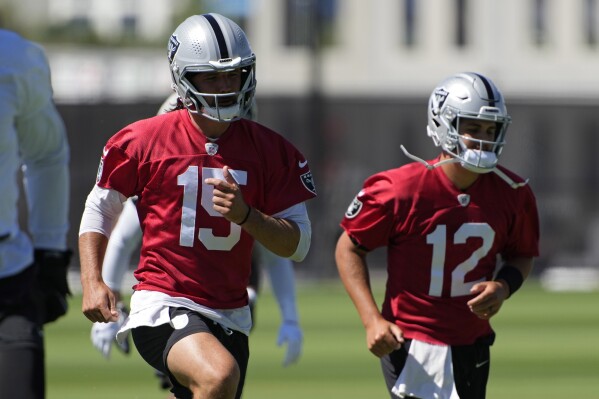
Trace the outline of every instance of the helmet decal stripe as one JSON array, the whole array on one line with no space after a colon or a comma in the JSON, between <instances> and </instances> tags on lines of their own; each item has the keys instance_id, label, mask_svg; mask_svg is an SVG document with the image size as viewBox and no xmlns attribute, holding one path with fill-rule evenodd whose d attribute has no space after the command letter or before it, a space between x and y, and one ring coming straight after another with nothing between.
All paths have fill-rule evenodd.
<instances>
[{"instance_id":1,"label":"helmet decal stripe","mask_svg":"<svg viewBox=\"0 0 599 399\"><path fill-rule=\"evenodd\" d=\"M481 79L481 80L487 91L490 104L488 105L492 106L495 106L495 101L494 92L490 82L489 83L488 79L481 75L475 73L476 76Z\"/></svg>"},{"instance_id":2,"label":"helmet decal stripe","mask_svg":"<svg viewBox=\"0 0 599 399\"><path fill-rule=\"evenodd\" d=\"M211 26L215 34L220 52L220 59L230 58L229 53L225 39L224 35L219 25L214 16L209 14L205 14L204 16Z\"/></svg>"}]
</instances>

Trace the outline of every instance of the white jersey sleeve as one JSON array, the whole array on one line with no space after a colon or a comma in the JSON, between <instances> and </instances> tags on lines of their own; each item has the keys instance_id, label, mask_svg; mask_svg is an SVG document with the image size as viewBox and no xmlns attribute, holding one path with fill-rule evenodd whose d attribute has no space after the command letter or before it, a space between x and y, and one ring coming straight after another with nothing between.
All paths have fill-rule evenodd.
<instances>
[{"instance_id":1,"label":"white jersey sleeve","mask_svg":"<svg viewBox=\"0 0 599 399\"><path fill-rule=\"evenodd\" d=\"M83 213L80 226L79 235L88 232L96 232L104 235L109 238L123 208L123 204L126 200L125 196L115 190L102 188L95 185L88 196L85 204L85 208Z\"/></svg>"},{"instance_id":2,"label":"white jersey sleeve","mask_svg":"<svg viewBox=\"0 0 599 399\"><path fill-rule=\"evenodd\" d=\"M124 203L123 210L113 230L108 243L103 262L102 273L103 279L108 286L114 291L120 291L123 283L125 273L128 271L133 254L140 244L142 239L142 233L134 200L130 199Z\"/></svg>"},{"instance_id":3,"label":"white jersey sleeve","mask_svg":"<svg viewBox=\"0 0 599 399\"><path fill-rule=\"evenodd\" d=\"M305 257L309 251L311 240L311 224L307 212L306 206L304 202L301 203L297 204L285 210L276 214L272 215L274 217L288 219L293 221L298 225L300 232L300 238L295 253L288 258L297 262L301 262Z\"/></svg>"}]
</instances>

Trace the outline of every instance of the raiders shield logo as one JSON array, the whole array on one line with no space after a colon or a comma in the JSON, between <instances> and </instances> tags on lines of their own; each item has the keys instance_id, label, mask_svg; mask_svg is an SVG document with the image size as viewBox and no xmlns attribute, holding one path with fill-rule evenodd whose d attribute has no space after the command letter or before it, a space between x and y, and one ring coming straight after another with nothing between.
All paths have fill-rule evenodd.
<instances>
[{"instance_id":1,"label":"raiders shield logo","mask_svg":"<svg viewBox=\"0 0 599 399\"><path fill-rule=\"evenodd\" d=\"M176 35L172 35L168 43L168 58L170 63L172 63L175 55L180 45L180 43L177 38Z\"/></svg>"},{"instance_id":2,"label":"raiders shield logo","mask_svg":"<svg viewBox=\"0 0 599 399\"><path fill-rule=\"evenodd\" d=\"M101 158L98 169L96 179L96 184L99 183L100 180L102 175L103 170L103 166L104 158Z\"/></svg>"},{"instance_id":3,"label":"raiders shield logo","mask_svg":"<svg viewBox=\"0 0 599 399\"><path fill-rule=\"evenodd\" d=\"M466 194L459 194L457 197L458 201L462 207L465 207L469 205L470 201L470 195Z\"/></svg>"},{"instance_id":4,"label":"raiders shield logo","mask_svg":"<svg viewBox=\"0 0 599 399\"><path fill-rule=\"evenodd\" d=\"M208 155L213 156L218 152L218 144L212 143L206 143L205 146L206 151Z\"/></svg>"},{"instance_id":5,"label":"raiders shield logo","mask_svg":"<svg viewBox=\"0 0 599 399\"><path fill-rule=\"evenodd\" d=\"M449 93L445 90L443 88L439 88L434 92L434 96L432 96L432 99L431 110L434 116L438 115L442 107L446 100Z\"/></svg>"},{"instance_id":6,"label":"raiders shield logo","mask_svg":"<svg viewBox=\"0 0 599 399\"><path fill-rule=\"evenodd\" d=\"M357 216L362 208L363 204L360 200L359 201L357 195L353 200L352 202L347 209L345 213L345 217L349 219L351 219Z\"/></svg>"},{"instance_id":7,"label":"raiders shield logo","mask_svg":"<svg viewBox=\"0 0 599 399\"><path fill-rule=\"evenodd\" d=\"M308 172L301 175L300 177L303 184L306 189L316 195L316 191L312 175L310 171L308 171Z\"/></svg>"}]
</instances>

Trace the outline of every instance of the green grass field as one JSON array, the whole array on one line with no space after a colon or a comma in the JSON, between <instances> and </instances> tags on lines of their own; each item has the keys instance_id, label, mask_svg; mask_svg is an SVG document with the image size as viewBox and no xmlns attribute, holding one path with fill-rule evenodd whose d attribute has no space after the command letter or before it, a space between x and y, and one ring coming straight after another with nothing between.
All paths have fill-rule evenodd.
<instances>
[{"instance_id":1,"label":"green grass field","mask_svg":"<svg viewBox=\"0 0 599 399\"><path fill-rule=\"evenodd\" d=\"M571 397L590 399L599 398L599 293L549 293L542 290L537 283L526 284L504 307L493 323L498 336L492 351L492 366L487 398L492 399L535 398L552 399ZM298 294L301 321L304 329L304 351L299 363L287 368L280 367L284 350L276 346L279 315L275 300L267 289L263 292L258 305L256 327L250 339L251 355L244 399L336 399L366 399L387 398L377 359L369 353L365 345L363 329L351 302L339 282L300 284ZM71 300L71 310L67 317L46 328L48 399L118 399L123 398L164 399L168 395L160 390L151 370L134 350L128 358L115 350L108 362L92 347L89 337L91 325L80 312L80 296ZM378 286L377 294L380 298L382 287Z\"/></svg>"}]
</instances>

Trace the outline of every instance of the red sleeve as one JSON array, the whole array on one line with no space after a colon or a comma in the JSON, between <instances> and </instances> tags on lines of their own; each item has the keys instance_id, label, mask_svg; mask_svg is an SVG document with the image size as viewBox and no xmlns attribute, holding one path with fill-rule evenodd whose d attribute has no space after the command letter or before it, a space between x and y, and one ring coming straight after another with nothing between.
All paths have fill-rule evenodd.
<instances>
[{"instance_id":1,"label":"red sleeve","mask_svg":"<svg viewBox=\"0 0 599 399\"><path fill-rule=\"evenodd\" d=\"M137 190L138 186L138 168L139 162L129 154L122 148L126 148L126 141L127 131L123 130L111 138L104 147L97 178L96 183L99 187L116 190L125 196L130 197L138 194Z\"/></svg>"},{"instance_id":2,"label":"red sleeve","mask_svg":"<svg viewBox=\"0 0 599 399\"><path fill-rule=\"evenodd\" d=\"M372 250L378 247L386 246L392 233L394 219L393 214L394 205L393 186L391 180L383 174L377 174L366 180L362 189L356 196L348 208L341 223L341 225L350 237L367 250Z\"/></svg>"},{"instance_id":3,"label":"red sleeve","mask_svg":"<svg viewBox=\"0 0 599 399\"><path fill-rule=\"evenodd\" d=\"M540 231L538 214L536 200L530 187L528 185L518 189L523 191L519 197L520 206L518 206L514 217L515 219L509 235L510 239L503 254L504 258L508 259L512 257L535 257L539 256L539 241Z\"/></svg>"},{"instance_id":4,"label":"red sleeve","mask_svg":"<svg viewBox=\"0 0 599 399\"><path fill-rule=\"evenodd\" d=\"M314 181L306 158L290 143L278 135L275 135L273 140L265 144L263 148L266 148L266 164L268 169L266 178L264 212L270 215L280 212L292 206L315 197L317 195Z\"/></svg>"}]
</instances>

